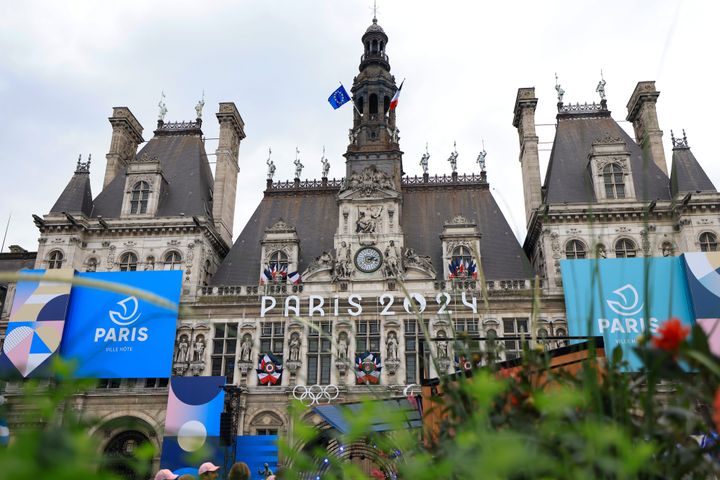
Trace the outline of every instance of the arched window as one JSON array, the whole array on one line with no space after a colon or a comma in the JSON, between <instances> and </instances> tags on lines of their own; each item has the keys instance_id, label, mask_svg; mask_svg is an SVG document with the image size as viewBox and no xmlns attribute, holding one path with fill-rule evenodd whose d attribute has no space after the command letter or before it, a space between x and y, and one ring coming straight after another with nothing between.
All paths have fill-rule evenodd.
<instances>
[{"instance_id":1,"label":"arched window","mask_svg":"<svg viewBox=\"0 0 720 480\"><path fill-rule=\"evenodd\" d=\"M538 338L543 340L547 338L549 334L548 330L545 328L540 328L539 330L538 328L537 334Z\"/></svg>"},{"instance_id":2,"label":"arched window","mask_svg":"<svg viewBox=\"0 0 720 480\"><path fill-rule=\"evenodd\" d=\"M606 196L606 198L612 199L616 198L620 199L625 198L625 193L624 176L622 168L618 164L612 163L607 165L603 169L603 174Z\"/></svg>"},{"instance_id":3,"label":"arched window","mask_svg":"<svg viewBox=\"0 0 720 480\"><path fill-rule=\"evenodd\" d=\"M386 96L384 96L384 104L383 102L384 113L387 113L390 107L390 97Z\"/></svg>"},{"instance_id":4,"label":"arched window","mask_svg":"<svg viewBox=\"0 0 720 480\"><path fill-rule=\"evenodd\" d=\"M377 53L378 51L378 44L377 40L373 40L372 43L372 53Z\"/></svg>"},{"instance_id":5,"label":"arched window","mask_svg":"<svg viewBox=\"0 0 720 480\"><path fill-rule=\"evenodd\" d=\"M567 331L563 328L557 328L555 332L555 336L560 337L568 336L567 335ZM558 340L558 346L563 346L567 344L567 340Z\"/></svg>"},{"instance_id":6,"label":"arched window","mask_svg":"<svg viewBox=\"0 0 720 480\"><path fill-rule=\"evenodd\" d=\"M615 245L615 256L618 258L633 258L637 256L637 249L636 245L632 240L623 238L617 241Z\"/></svg>"},{"instance_id":7,"label":"arched window","mask_svg":"<svg viewBox=\"0 0 720 480\"><path fill-rule=\"evenodd\" d=\"M86 272L96 272L98 263L96 258L92 257L86 261Z\"/></svg>"},{"instance_id":8,"label":"arched window","mask_svg":"<svg viewBox=\"0 0 720 480\"><path fill-rule=\"evenodd\" d=\"M371 115L379 113L378 112L378 98L377 94L374 93L370 95L369 100L369 112Z\"/></svg>"},{"instance_id":9,"label":"arched window","mask_svg":"<svg viewBox=\"0 0 720 480\"><path fill-rule=\"evenodd\" d=\"M62 265L64 260L64 256L61 250L54 250L49 254L48 259L48 269L58 269L62 268Z\"/></svg>"},{"instance_id":10,"label":"arched window","mask_svg":"<svg viewBox=\"0 0 720 480\"><path fill-rule=\"evenodd\" d=\"M137 271L137 264L138 260L136 255L131 252L127 252L120 256L120 260L119 267L120 271Z\"/></svg>"},{"instance_id":11,"label":"arched window","mask_svg":"<svg viewBox=\"0 0 720 480\"><path fill-rule=\"evenodd\" d=\"M587 257L587 250L583 242L579 240L570 240L566 245L566 259L583 259Z\"/></svg>"},{"instance_id":12,"label":"arched window","mask_svg":"<svg viewBox=\"0 0 720 480\"><path fill-rule=\"evenodd\" d=\"M700 235L699 239L700 243L701 251L706 252L717 251L717 236L710 232L705 232Z\"/></svg>"},{"instance_id":13,"label":"arched window","mask_svg":"<svg viewBox=\"0 0 720 480\"><path fill-rule=\"evenodd\" d=\"M272 253L268 265L272 273L273 272L277 272L274 276L275 280L280 280L287 273L288 265L288 258L286 254L282 251L279 250Z\"/></svg>"},{"instance_id":14,"label":"arched window","mask_svg":"<svg viewBox=\"0 0 720 480\"><path fill-rule=\"evenodd\" d=\"M181 268L181 263L182 259L180 253L176 251L170 251L165 255L164 260L164 270L177 270Z\"/></svg>"},{"instance_id":15,"label":"arched window","mask_svg":"<svg viewBox=\"0 0 720 480\"><path fill-rule=\"evenodd\" d=\"M150 190L148 182L140 181L134 185L131 192L130 209L130 214L143 214L147 213L148 202Z\"/></svg>"},{"instance_id":16,"label":"arched window","mask_svg":"<svg viewBox=\"0 0 720 480\"><path fill-rule=\"evenodd\" d=\"M464 277L474 273L469 270L474 267L474 263L471 250L466 246L461 245L454 248L451 259L450 270L451 278L458 277Z\"/></svg>"},{"instance_id":17,"label":"arched window","mask_svg":"<svg viewBox=\"0 0 720 480\"><path fill-rule=\"evenodd\" d=\"M357 105L358 111L362 114L364 111L364 97L360 96L357 100Z\"/></svg>"}]
</instances>

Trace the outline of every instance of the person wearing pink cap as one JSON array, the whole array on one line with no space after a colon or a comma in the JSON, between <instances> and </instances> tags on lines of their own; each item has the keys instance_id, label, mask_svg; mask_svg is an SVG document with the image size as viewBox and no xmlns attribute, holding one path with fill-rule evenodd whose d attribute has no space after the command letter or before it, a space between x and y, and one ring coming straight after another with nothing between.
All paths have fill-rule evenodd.
<instances>
[{"instance_id":1,"label":"person wearing pink cap","mask_svg":"<svg viewBox=\"0 0 720 480\"><path fill-rule=\"evenodd\" d=\"M157 473L154 478L154 480L173 480L178 479L178 475L174 474L171 470L167 469L162 469L157 472Z\"/></svg>"},{"instance_id":2,"label":"person wearing pink cap","mask_svg":"<svg viewBox=\"0 0 720 480\"><path fill-rule=\"evenodd\" d=\"M198 474L201 480L213 480L217 479L218 475L217 471L221 468L215 465L211 462L204 462L198 469Z\"/></svg>"}]
</instances>

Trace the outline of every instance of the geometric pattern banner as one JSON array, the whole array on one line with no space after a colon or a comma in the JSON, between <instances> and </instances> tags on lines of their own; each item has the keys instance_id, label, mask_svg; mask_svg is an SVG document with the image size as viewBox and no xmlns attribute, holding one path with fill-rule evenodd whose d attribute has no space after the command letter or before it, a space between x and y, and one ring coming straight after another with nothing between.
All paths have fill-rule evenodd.
<instances>
[{"instance_id":1,"label":"geometric pattern banner","mask_svg":"<svg viewBox=\"0 0 720 480\"><path fill-rule=\"evenodd\" d=\"M691 299L696 321L707 334L711 351L716 355L720 355L720 252L687 253L683 255Z\"/></svg>"},{"instance_id":2,"label":"geometric pattern banner","mask_svg":"<svg viewBox=\"0 0 720 480\"><path fill-rule=\"evenodd\" d=\"M32 270L22 272L50 275L67 279L68 283L57 283L42 281L21 281L16 284L16 291L0 359L0 377L22 377L47 375L46 368L49 364L49 360L58 350L63 334L72 285L69 281L74 277L74 269L55 269L47 272L40 270Z\"/></svg>"},{"instance_id":3,"label":"geometric pattern banner","mask_svg":"<svg viewBox=\"0 0 720 480\"><path fill-rule=\"evenodd\" d=\"M671 318L677 318L684 324L690 326L695 323L690 303L690 299L682 257L667 257L647 258L589 259L561 260L562 281L565 295L566 316L570 336L603 336L608 356L617 345L623 349L623 358L628 361L630 371L637 371L643 366L633 349L640 334L655 334L662 323Z\"/></svg>"},{"instance_id":4,"label":"geometric pattern banner","mask_svg":"<svg viewBox=\"0 0 720 480\"><path fill-rule=\"evenodd\" d=\"M171 377L169 387L168 400L161 459L161 468L167 468L178 474L190 473L196 475L199 464L208 461L221 465L223 458L223 453L219 444L220 424L220 415L224 408L225 393L222 387L226 384L226 376L212 376L210 377ZM194 458L201 454L201 459Z\"/></svg>"}]
</instances>

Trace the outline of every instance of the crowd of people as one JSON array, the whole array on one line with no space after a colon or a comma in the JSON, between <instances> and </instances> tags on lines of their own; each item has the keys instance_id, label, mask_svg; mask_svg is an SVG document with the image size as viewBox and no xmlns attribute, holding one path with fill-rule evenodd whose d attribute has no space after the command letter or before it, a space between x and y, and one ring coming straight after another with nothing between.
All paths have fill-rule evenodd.
<instances>
[{"instance_id":1,"label":"crowd of people","mask_svg":"<svg viewBox=\"0 0 720 480\"><path fill-rule=\"evenodd\" d=\"M191 474L178 475L167 469L162 469L155 475L154 480L245 480L251 480L251 473L247 464L243 462L236 462L229 470L226 479L219 479L219 473L220 467L210 462L206 462L198 467L198 478ZM276 475L270 475L265 480L276 480Z\"/></svg>"}]
</instances>

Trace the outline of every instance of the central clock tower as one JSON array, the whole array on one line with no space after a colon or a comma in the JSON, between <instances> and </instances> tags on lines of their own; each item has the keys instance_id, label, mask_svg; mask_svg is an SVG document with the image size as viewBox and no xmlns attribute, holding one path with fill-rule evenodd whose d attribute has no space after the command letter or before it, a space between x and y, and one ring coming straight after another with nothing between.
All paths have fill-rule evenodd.
<instances>
[{"instance_id":1,"label":"central clock tower","mask_svg":"<svg viewBox=\"0 0 720 480\"><path fill-rule=\"evenodd\" d=\"M389 59L385 51L388 38L375 17L362 38L364 52L351 90L354 104L352 127L349 131L349 144L345 153L346 163L345 181L338 195L339 221L334 243L336 256L335 278L345 290L350 279L353 284L402 278L404 274L402 262L404 239L401 226L402 204L401 182L402 174L402 152L399 146L399 130L396 125L395 110L390 108L390 102L397 89L395 79L390 73Z\"/></svg>"}]
</instances>

